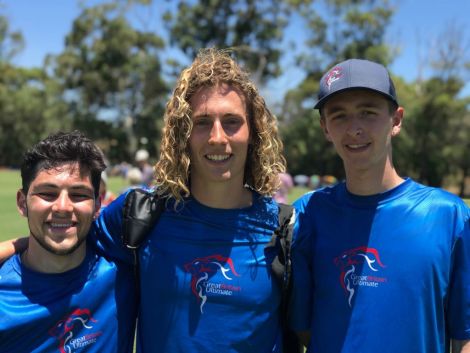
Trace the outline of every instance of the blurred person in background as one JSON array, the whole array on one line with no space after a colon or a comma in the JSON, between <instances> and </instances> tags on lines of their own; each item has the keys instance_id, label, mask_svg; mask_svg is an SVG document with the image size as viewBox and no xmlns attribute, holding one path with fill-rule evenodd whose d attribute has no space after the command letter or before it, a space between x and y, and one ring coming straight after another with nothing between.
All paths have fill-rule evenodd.
<instances>
[{"instance_id":1,"label":"blurred person in background","mask_svg":"<svg viewBox=\"0 0 470 353\"><path fill-rule=\"evenodd\" d=\"M136 188L149 189L147 185L143 181L143 177L142 173L140 169L136 167L133 167L128 170L126 177L126 182L127 184L120 193L121 194L125 193L131 189Z\"/></svg>"},{"instance_id":2,"label":"blurred person in background","mask_svg":"<svg viewBox=\"0 0 470 353\"><path fill-rule=\"evenodd\" d=\"M279 174L280 182L280 186L277 192L275 193L274 198L277 202L282 203L288 203L288 195L290 191L294 186L293 178L292 177L289 173L285 172L286 173L281 173Z\"/></svg>"},{"instance_id":3,"label":"blurred person in background","mask_svg":"<svg viewBox=\"0 0 470 353\"><path fill-rule=\"evenodd\" d=\"M110 204L110 203L116 199L116 195L111 191L108 188L108 177L106 171L103 171L101 175L101 179L100 184L99 193L101 204L101 209L105 207Z\"/></svg>"},{"instance_id":4,"label":"blurred person in background","mask_svg":"<svg viewBox=\"0 0 470 353\"><path fill-rule=\"evenodd\" d=\"M149 155L148 151L144 149L141 149L136 152L135 157L135 161L138 168L140 169L141 173L141 179L142 179L141 183L143 183L145 187L150 188L152 185L153 180L154 176L154 171L153 167L149 164Z\"/></svg>"}]
</instances>

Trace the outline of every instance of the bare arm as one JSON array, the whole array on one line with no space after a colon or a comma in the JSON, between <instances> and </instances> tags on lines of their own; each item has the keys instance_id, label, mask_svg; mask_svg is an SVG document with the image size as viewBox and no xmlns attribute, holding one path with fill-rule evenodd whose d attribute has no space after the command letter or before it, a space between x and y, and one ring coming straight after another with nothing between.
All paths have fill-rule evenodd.
<instances>
[{"instance_id":1,"label":"bare arm","mask_svg":"<svg viewBox=\"0 0 470 353\"><path fill-rule=\"evenodd\" d=\"M452 353L470 353L470 340L452 340Z\"/></svg>"},{"instance_id":2,"label":"bare arm","mask_svg":"<svg viewBox=\"0 0 470 353\"><path fill-rule=\"evenodd\" d=\"M23 237L21 238L11 239L6 241L0 242L0 263L3 262L15 254L24 251L28 246L28 241L29 237Z\"/></svg>"}]
</instances>

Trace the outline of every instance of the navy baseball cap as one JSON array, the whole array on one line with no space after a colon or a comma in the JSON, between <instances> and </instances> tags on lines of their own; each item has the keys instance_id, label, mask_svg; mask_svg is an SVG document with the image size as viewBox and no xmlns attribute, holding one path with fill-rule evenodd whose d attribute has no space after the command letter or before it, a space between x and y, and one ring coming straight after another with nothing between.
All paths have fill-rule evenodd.
<instances>
[{"instance_id":1,"label":"navy baseball cap","mask_svg":"<svg viewBox=\"0 0 470 353\"><path fill-rule=\"evenodd\" d=\"M349 59L338 64L333 67L321 78L320 85L320 89L318 95L318 100L313 109L321 109L325 102L335 94L352 89L368 89L382 94L393 102L398 106L398 101L394 85L386 68L382 65L371 61L359 59Z\"/></svg>"}]
</instances>

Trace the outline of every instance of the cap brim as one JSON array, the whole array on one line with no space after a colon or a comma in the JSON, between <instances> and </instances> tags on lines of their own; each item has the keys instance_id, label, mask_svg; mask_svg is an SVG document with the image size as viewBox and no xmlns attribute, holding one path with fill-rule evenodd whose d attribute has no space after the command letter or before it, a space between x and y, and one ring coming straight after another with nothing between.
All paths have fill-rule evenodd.
<instances>
[{"instance_id":1,"label":"cap brim","mask_svg":"<svg viewBox=\"0 0 470 353\"><path fill-rule=\"evenodd\" d=\"M318 100L313 109L317 109L320 110L327 101L336 95L340 93L342 93L346 91L362 89L362 90L366 90L378 93L394 103L398 106L399 105L398 103L392 96L385 93L379 90L376 90L372 88L368 87L348 87L336 91L331 93L331 94L325 96L319 100Z\"/></svg>"}]
</instances>

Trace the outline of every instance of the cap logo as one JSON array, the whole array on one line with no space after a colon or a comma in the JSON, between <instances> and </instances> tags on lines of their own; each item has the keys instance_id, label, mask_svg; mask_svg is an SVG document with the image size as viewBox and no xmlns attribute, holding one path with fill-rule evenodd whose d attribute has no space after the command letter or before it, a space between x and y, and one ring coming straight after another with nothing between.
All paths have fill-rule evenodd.
<instances>
[{"instance_id":1,"label":"cap logo","mask_svg":"<svg viewBox=\"0 0 470 353\"><path fill-rule=\"evenodd\" d=\"M342 71L341 67L334 67L334 68L330 70L330 71L325 78L326 84L329 90L331 89L331 87L332 83L338 80L342 77Z\"/></svg>"}]
</instances>

